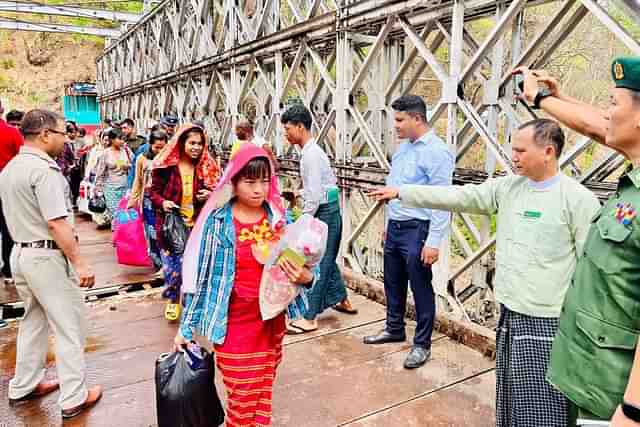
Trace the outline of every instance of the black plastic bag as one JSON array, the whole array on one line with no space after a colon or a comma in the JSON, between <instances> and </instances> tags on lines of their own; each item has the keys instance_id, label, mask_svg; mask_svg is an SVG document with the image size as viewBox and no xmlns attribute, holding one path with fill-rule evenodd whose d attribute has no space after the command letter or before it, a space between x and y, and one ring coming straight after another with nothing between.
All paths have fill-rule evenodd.
<instances>
[{"instance_id":1,"label":"black plastic bag","mask_svg":"<svg viewBox=\"0 0 640 427\"><path fill-rule=\"evenodd\" d=\"M102 196L94 196L89 200L88 204L88 208L90 212L98 214L104 213L107 209L105 196L101 195Z\"/></svg>"},{"instance_id":2,"label":"black plastic bag","mask_svg":"<svg viewBox=\"0 0 640 427\"><path fill-rule=\"evenodd\" d=\"M177 209L166 213L165 220L162 229L163 236L165 243L171 250L172 254L181 254L184 252L188 237L189 231L182 217Z\"/></svg>"},{"instance_id":3,"label":"black plastic bag","mask_svg":"<svg viewBox=\"0 0 640 427\"><path fill-rule=\"evenodd\" d=\"M199 347L200 354L195 354L187 349L183 352L169 353L162 354L156 362L156 370L155 375L158 427L217 427L224 422L224 411L222 405L215 389L214 378L215 369L212 354Z\"/></svg>"}]
</instances>

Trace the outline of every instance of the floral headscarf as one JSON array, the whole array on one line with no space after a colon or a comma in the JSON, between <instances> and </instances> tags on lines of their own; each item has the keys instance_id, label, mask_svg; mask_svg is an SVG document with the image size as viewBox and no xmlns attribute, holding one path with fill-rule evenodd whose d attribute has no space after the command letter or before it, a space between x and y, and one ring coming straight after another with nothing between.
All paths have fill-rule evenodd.
<instances>
[{"instance_id":1,"label":"floral headscarf","mask_svg":"<svg viewBox=\"0 0 640 427\"><path fill-rule=\"evenodd\" d=\"M183 259L183 292L195 292L194 286L196 282L198 269L198 262L204 226L209 216L214 210L222 207L233 198L233 188L232 179L252 160L259 157L268 158L271 170L271 178L270 189L265 201L269 205L272 215L271 222L274 226L285 219L285 209L278 185L278 180L273 163L267 151L252 144L244 144L228 163L223 175L213 191L198 217L188 240Z\"/></svg>"},{"instance_id":2,"label":"floral headscarf","mask_svg":"<svg viewBox=\"0 0 640 427\"><path fill-rule=\"evenodd\" d=\"M178 165L181 154L181 148L179 142L180 138L192 131L197 131L202 133L204 137L204 146L202 154L195 168L197 177L203 180L206 188L214 188L220 175L220 171L218 165L208 152L207 145L207 133L200 127L191 123L187 123L180 127L178 131L171 140L157 156L153 159L153 169L166 168Z\"/></svg>"}]
</instances>

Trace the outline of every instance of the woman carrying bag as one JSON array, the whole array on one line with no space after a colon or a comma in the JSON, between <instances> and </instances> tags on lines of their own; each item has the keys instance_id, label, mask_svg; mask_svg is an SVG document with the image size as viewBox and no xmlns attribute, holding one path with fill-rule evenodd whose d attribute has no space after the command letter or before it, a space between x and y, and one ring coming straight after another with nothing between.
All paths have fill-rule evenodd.
<instances>
[{"instance_id":1,"label":"woman carrying bag","mask_svg":"<svg viewBox=\"0 0 640 427\"><path fill-rule=\"evenodd\" d=\"M149 195L153 160L164 148L168 141L167 134L161 130L152 131L149 137L149 149L137 158L135 169L135 175L131 192L128 204L128 208L138 207L142 213L144 225L145 236L147 243L150 258L156 268L161 268L162 264L159 248L157 242L157 236L155 227L156 219L155 211Z\"/></svg>"},{"instance_id":2,"label":"woman carrying bag","mask_svg":"<svg viewBox=\"0 0 640 427\"><path fill-rule=\"evenodd\" d=\"M127 176L131 163L132 154L125 144L121 130L117 128L113 128L107 133L108 144L104 151L100 156L97 162L96 171L95 193L98 197L102 196L105 198L106 208L104 215L105 220L111 222L113 231L113 216L121 199L124 197L127 190Z\"/></svg>"},{"instance_id":3,"label":"woman carrying bag","mask_svg":"<svg viewBox=\"0 0 640 427\"><path fill-rule=\"evenodd\" d=\"M286 328L284 312L271 320L263 321L260 312L259 295L263 266L256 258L261 243L275 238L285 227L284 210L272 164L265 150L250 144L242 146L230 162L220 183L207 203L189 239L183 269L186 292L196 291L186 307L179 332L174 341L176 352L192 340L195 332L213 342L217 367L222 374L227 394L226 422L228 427L241 425L262 426L271 425L272 391L277 368L282 358L282 343ZM299 267L286 259L279 264L293 286L311 286L315 275L306 267ZM289 317L299 317L306 302L304 289L288 308Z\"/></svg>"},{"instance_id":4,"label":"woman carrying bag","mask_svg":"<svg viewBox=\"0 0 640 427\"><path fill-rule=\"evenodd\" d=\"M178 131L171 141L153 161L151 183L148 193L156 213L155 222L156 235L162 263L166 289L163 293L164 297L169 299L164 316L171 321L179 319L180 311L179 299L182 280L182 266L183 252L175 248L172 239L166 239L164 226L169 216L179 213L178 220L182 221L188 231L192 228L201 209L218 180L219 174L219 167L213 160L206 149L207 136L202 128L192 124L185 124Z\"/></svg>"}]
</instances>

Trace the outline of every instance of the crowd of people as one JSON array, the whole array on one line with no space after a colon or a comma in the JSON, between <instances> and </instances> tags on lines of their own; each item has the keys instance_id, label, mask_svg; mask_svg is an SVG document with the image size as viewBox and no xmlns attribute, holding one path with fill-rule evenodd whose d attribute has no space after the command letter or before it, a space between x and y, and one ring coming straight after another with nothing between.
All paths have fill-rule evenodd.
<instances>
[{"instance_id":1,"label":"crowd of people","mask_svg":"<svg viewBox=\"0 0 640 427\"><path fill-rule=\"evenodd\" d=\"M224 169L201 122L179 124L176 116L165 116L143 136L138 135L135 122L129 118L99 130L92 143L84 140L77 125L49 111L33 110L22 117L12 114L0 123L0 201L5 279L13 280L26 309L19 331L16 372L8 391L12 405L59 390L63 418L71 418L97 403L103 393L100 386L88 387L83 354L86 324L81 287L93 287L95 278L88 261L83 257L73 230L73 207L81 180L92 182L95 196L104 197L106 208L99 221L101 226L110 223L123 198L142 214L149 256L164 275L167 319L180 320L173 350L182 351L198 335L211 341L226 391L226 426L265 426L271 424L273 385L281 359L284 334L306 334L319 328L318 316L329 308L356 316L336 261L342 235L341 190L327 154L312 136L313 115L303 104L293 104L280 117L287 143L300 147L301 211L327 224L327 248L317 268L280 258L279 266L299 292L286 310L270 320L263 320L260 309L260 290L264 269L255 247L285 231L293 216L279 189L276 162L269 142L256 135L249 120L237 121L236 140ZM613 88L610 107L605 111L564 95L557 81L543 70L515 69L525 82L521 99L552 117L522 123L510 142L516 175L492 178L479 185L452 186L455 155L428 124L424 100L409 94L392 102L397 137L401 141L393 156L386 186L371 192L372 199L387 202L384 247L384 285L387 315L384 331L364 338L363 346L406 341L406 305L409 285L415 301L417 322L412 346L403 363L406 369L417 369L429 361L436 308L431 266L438 261L453 211L497 216L494 293L501 310L496 332L497 348L496 426L501 427L589 426L606 419L613 427L640 426L640 355L637 351L640 307L640 228L635 212L640 202L640 58L623 57L612 63ZM614 196L601 207L594 194L559 169L565 142L562 124L624 154L629 164ZM163 233L170 214L181 219L190 237L181 251ZM44 364L49 326L56 338L56 361L59 381L44 381Z\"/></svg>"}]
</instances>

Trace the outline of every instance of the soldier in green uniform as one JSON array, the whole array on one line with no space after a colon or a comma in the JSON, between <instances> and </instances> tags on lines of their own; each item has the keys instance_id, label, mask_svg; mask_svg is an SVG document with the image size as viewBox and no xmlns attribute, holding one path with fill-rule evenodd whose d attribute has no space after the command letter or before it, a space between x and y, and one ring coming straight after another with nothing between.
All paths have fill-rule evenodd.
<instances>
[{"instance_id":1,"label":"soldier in green uniform","mask_svg":"<svg viewBox=\"0 0 640 427\"><path fill-rule=\"evenodd\" d=\"M622 57L612 63L612 75L615 83L608 111L601 110L561 94L556 80L543 71L520 68L513 72L525 74L524 98L569 127L623 154L630 163L628 170L619 180L617 192L602 208L594 218L585 245L584 254L579 261L564 303L560 319L559 330L554 342L547 380L568 397L574 403L573 425L591 425L590 420L611 420L612 427L640 426L640 351L636 351L640 329L640 219L637 214L640 209L640 57Z\"/></svg>"}]
</instances>

